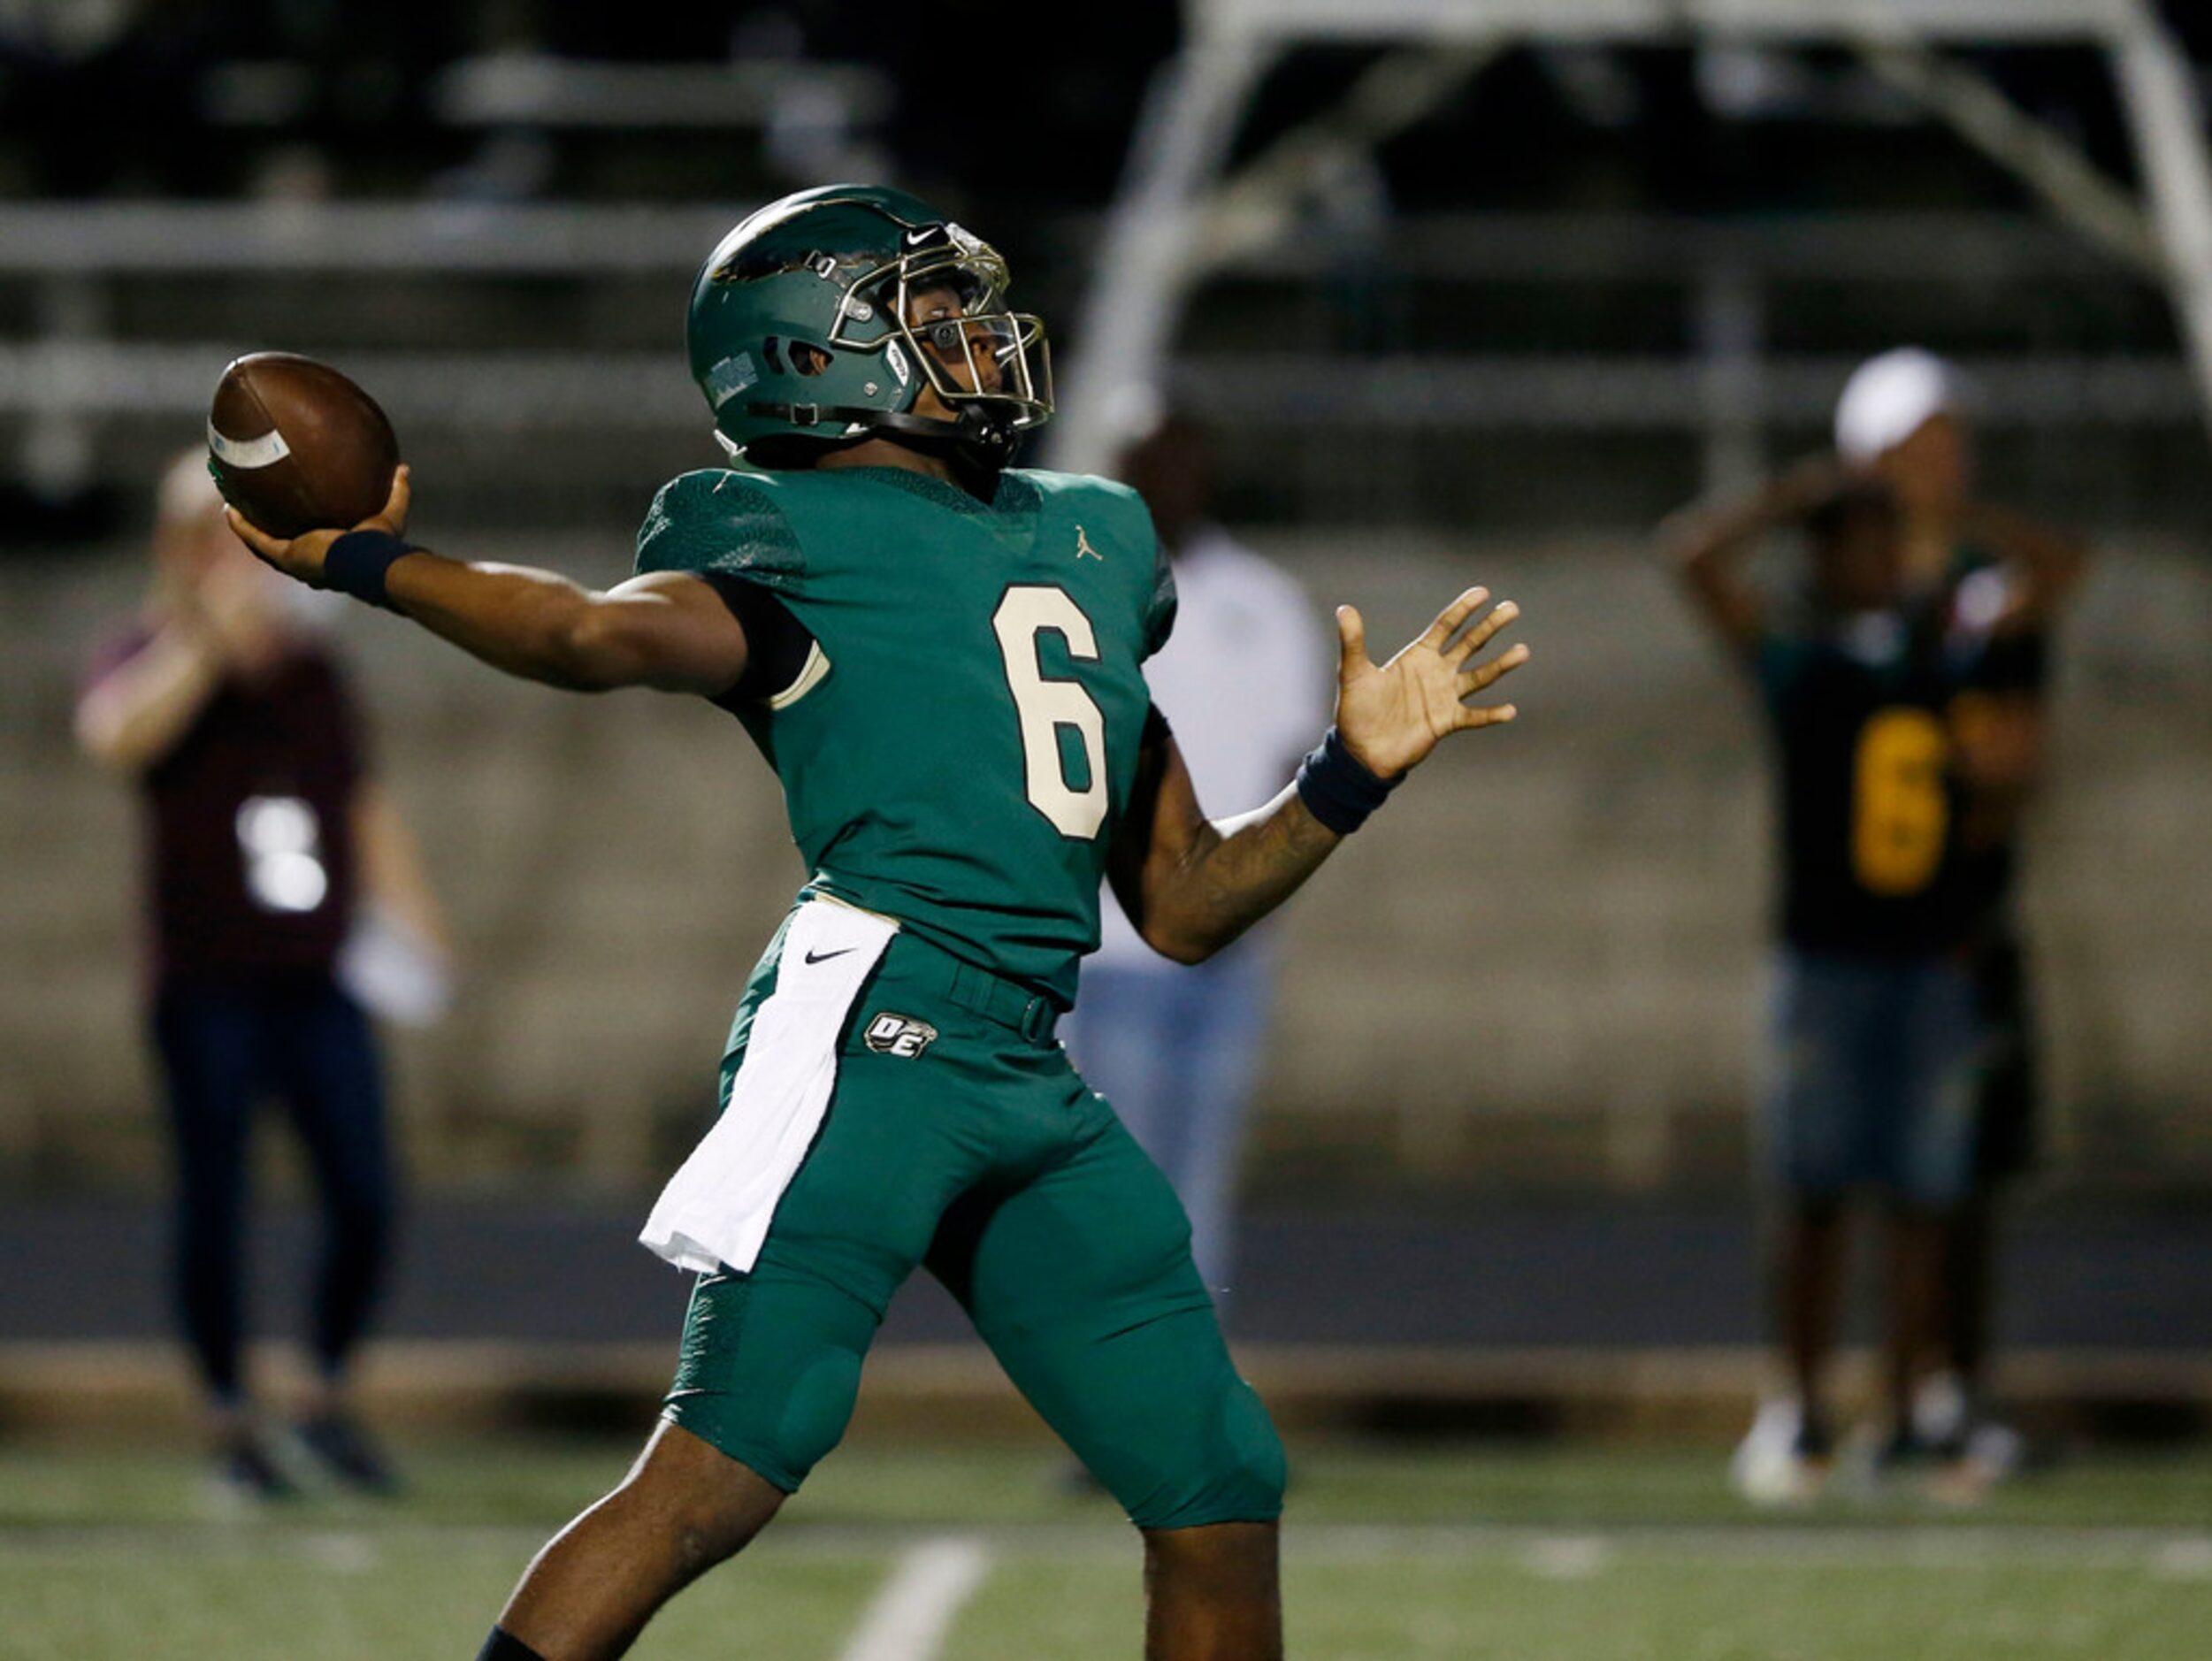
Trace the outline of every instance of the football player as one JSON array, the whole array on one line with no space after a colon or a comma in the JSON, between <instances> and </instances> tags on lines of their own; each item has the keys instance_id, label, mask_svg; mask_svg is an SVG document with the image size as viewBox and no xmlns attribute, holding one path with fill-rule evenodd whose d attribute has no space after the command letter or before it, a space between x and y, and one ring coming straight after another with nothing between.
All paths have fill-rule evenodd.
<instances>
[{"instance_id":1,"label":"football player","mask_svg":"<svg viewBox=\"0 0 2212 1661\"><path fill-rule=\"evenodd\" d=\"M1765 1405L1738 1451L1733 1474L1746 1496L1764 1502L1804 1499L1818 1489L1833 1449L1822 1390L1841 1297L1848 1199L1870 1189L1887 1201L1891 1250L1886 1382L1894 1428L1906 1430L1922 1359L1943 1332L1945 1229L1975 1180L1974 1098L1988 1055L1972 956L1977 919L1978 805L1989 790L1987 746L1963 739L1972 687L1993 648L2047 616L2062 573L2023 547L2010 602L1982 618L1961 617L1949 594L1914 596L1906 579L1903 505L1887 484L1818 459L1772 482L1746 501L1677 517L1667 537L1684 585L1761 690L1780 766L1780 915L1766 1138L1787 1205L1775 1267L1776 1319L1791 1392ZM1742 573L1741 560L1770 532L1793 528L1806 533L1810 574L1799 616L1776 610Z\"/></svg>"},{"instance_id":2,"label":"football player","mask_svg":"<svg viewBox=\"0 0 2212 1661\"><path fill-rule=\"evenodd\" d=\"M2039 1095L2032 1004L2017 900L2018 846L2024 808L2040 781L2052 624L2078 584L2086 552L2076 537L1975 498L1971 436L1957 372L1925 349L1904 347L1878 355L1855 371L1839 400L1834 423L1838 453L1847 464L1882 478L1895 491L1904 518L1907 586L1924 593L1949 593L1968 628L2012 608L2022 569L2043 572L2044 603L1991 643L1960 706L1957 737L1972 755L1976 777L1966 877L1977 907L1972 960L1992 1051L1977 1103L1974 1183L1947 1224L1948 1326L1936 1372L1921 1388L1902 1450L1960 1458L1977 1481L2004 1475L2021 1458L2019 1437L1990 1413L1985 1392L1994 1280L1993 1201L2002 1187L2034 1164Z\"/></svg>"},{"instance_id":3,"label":"football player","mask_svg":"<svg viewBox=\"0 0 2212 1661\"><path fill-rule=\"evenodd\" d=\"M1358 611L1341 609L1336 722L1279 796L1236 819L1208 820L1140 670L1170 630L1175 596L1143 502L1109 482L1006 468L1012 448L1052 409L1042 325L1006 308L1007 270L995 250L910 195L841 185L787 196L742 222L709 256L693 289L690 364L739 467L685 473L659 492L639 534L636 577L599 593L544 571L451 561L404 543L407 476L366 526L279 541L233 521L263 558L302 580L388 607L507 672L579 690L641 685L708 698L734 714L777 773L810 876L744 992L721 1072L723 1114L654 1207L646 1244L699 1275L662 1421L630 1475L532 1561L482 1655L572 1661L621 1653L666 1598L754 1536L844 1431L867 1348L897 1285L924 1266L954 1293L1012 1378L1144 1530L1149 1656L1256 1661L1282 1653L1275 1549L1284 1461L1266 1412L1230 1364L1173 1191L1052 1039L1097 931L1102 874L1152 946L1183 962L1207 958L1282 901L1446 735L1512 720L1513 707L1469 702L1527 657L1526 647L1479 657L1517 610L1470 588L1384 666L1368 660Z\"/></svg>"}]
</instances>

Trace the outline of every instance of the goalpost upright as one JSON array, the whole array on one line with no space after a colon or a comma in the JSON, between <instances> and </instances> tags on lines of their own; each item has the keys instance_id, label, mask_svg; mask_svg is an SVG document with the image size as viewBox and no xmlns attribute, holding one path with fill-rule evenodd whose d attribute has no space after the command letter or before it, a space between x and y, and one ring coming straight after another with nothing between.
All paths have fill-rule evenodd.
<instances>
[{"instance_id":1,"label":"goalpost upright","mask_svg":"<svg viewBox=\"0 0 2212 1661\"><path fill-rule=\"evenodd\" d=\"M1454 96L1497 51L1522 42L1643 45L1714 41L1791 49L1838 45L1857 51L1887 80L2018 178L2061 222L2162 286L2176 311L2206 422L2212 429L2212 174L2189 64L2151 0L1187 0L1185 43L1155 76L1098 250L1052 447L1054 466L1098 471L1109 463L1115 410L1159 384L1190 293L1213 270L1271 240L1311 167L1348 145L1371 149ZM2145 185L2145 202L2099 170L2064 137L2012 104L1984 75L1936 49L1957 45L2081 45L2107 57ZM1303 44L1391 46L1337 106L1284 137L1232 176L1225 165L1244 115L1268 69L1283 52Z\"/></svg>"}]
</instances>

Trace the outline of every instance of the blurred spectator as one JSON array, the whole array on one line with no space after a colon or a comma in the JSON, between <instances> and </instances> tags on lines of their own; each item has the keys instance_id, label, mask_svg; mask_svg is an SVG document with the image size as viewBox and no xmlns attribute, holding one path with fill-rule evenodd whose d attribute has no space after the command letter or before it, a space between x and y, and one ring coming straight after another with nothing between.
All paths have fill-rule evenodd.
<instances>
[{"instance_id":1,"label":"blurred spectator","mask_svg":"<svg viewBox=\"0 0 2212 1661\"><path fill-rule=\"evenodd\" d=\"M205 1389L219 1481L241 1496L279 1497L295 1486L274 1444L256 1422L242 1365L244 1229L250 1121L265 1095L279 1098L302 1138L320 1193L326 1236L315 1290L312 1351L318 1376L298 1427L300 1442L340 1481L373 1491L392 1487L392 1470L350 1408L347 1378L388 1263L394 1190L378 1051L361 1002L344 977L349 930L376 908L379 932L354 954L364 983L431 1013L443 976L445 928L411 839L388 798L369 780L347 680L299 604L318 600L262 567L230 534L200 453L177 461L160 490L153 583L143 616L96 657L77 710L77 735L87 752L135 779L146 808L149 1024L166 1083L178 1169L174 1275L179 1312Z\"/></svg>"},{"instance_id":2,"label":"blurred spectator","mask_svg":"<svg viewBox=\"0 0 2212 1661\"><path fill-rule=\"evenodd\" d=\"M1145 665L1153 701L1173 728L1201 803L1212 808L1267 801L1283 787L1332 708L1331 649L1295 582L1207 518L1214 468L1208 434L1190 419L1169 415L1124 449L1118 471L1149 503L1157 532L1172 561L1179 606L1169 643ZM1068 1045L1082 1071L1172 1182L1191 1219L1194 1259L1219 1301L1233 1281L1234 1191L1244 1124L1267 1033L1275 966L1273 937L1265 928L1195 968L1174 965L1144 945L1109 894L1101 905L1101 947L1085 961Z\"/></svg>"},{"instance_id":3,"label":"blurred spectator","mask_svg":"<svg viewBox=\"0 0 2212 1661\"><path fill-rule=\"evenodd\" d=\"M2014 606L2019 569L2047 573L2048 603L1993 641L1957 708L1954 739L1969 752L1979 785L1971 802L1966 880L1974 910L1971 953L1990 1050L1977 1103L1973 1186L1947 1227L1948 1328L1938 1351L1938 1371L1922 1385L1913 1412L1912 1435L1925 1449L1966 1455L1982 1475L2000 1475L2018 1459L2019 1439L1989 1412L1986 1374L1995 1274L1990 1205L2003 1183L2032 1167L2037 1144L2038 1083L2032 1009L2017 899L2018 847L2024 808L2040 779L2052 614L2072 590L2083 553L2071 538L1972 500L1971 437L1956 371L1927 352L1904 348L1871 359L1853 375L1837 407L1837 449L1848 464L1871 471L1892 486L1903 509L1908 585L1925 594L1952 594L1964 625L1982 624Z\"/></svg>"},{"instance_id":4,"label":"blurred spectator","mask_svg":"<svg viewBox=\"0 0 2212 1661\"><path fill-rule=\"evenodd\" d=\"M1948 1221L1974 1185L1976 1098L1988 1052L1974 963L1982 802L2011 785L1986 748L1959 738L1982 667L2007 638L2042 624L2064 575L2042 544L2014 544L2005 605L1979 614L1959 605L1955 584L1917 591L1907 582L1905 505L1888 486L1818 460L1771 483L1749 501L1677 517L1668 537L1688 592L1759 686L1779 755L1782 884L1766 1139L1786 1202L1775 1268L1776 1313L1790 1391L1764 1406L1737 1454L1733 1474L1746 1496L1765 1503L1808 1498L1825 1478L1835 1443L1823 1390L1846 1276L1848 1200L1870 1190L1886 1202L1889 1252L1885 1382L1891 1428L1886 1458L1913 1452L1913 1389L1947 1328L1945 1259ZM1804 531L1811 574L1798 618L1778 618L1741 569L1743 557L1773 530Z\"/></svg>"}]
</instances>

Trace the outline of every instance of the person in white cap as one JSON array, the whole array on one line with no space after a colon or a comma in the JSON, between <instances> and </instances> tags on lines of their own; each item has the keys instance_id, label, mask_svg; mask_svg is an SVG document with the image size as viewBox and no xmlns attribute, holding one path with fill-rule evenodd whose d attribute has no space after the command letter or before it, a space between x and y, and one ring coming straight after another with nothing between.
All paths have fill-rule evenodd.
<instances>
[{"instance_id":1,"label":"person in white cap","mask_svg":"<svg viewBox=\"0 0 2212 1661\"><path fill-rule=\"evenodd\" d=\"M1851 376L1837 405L1834 436L1842 462L1886 480L1903 507L1908 581L1924 593L1949 592L1957 624L1976 627L2014 609L2022 570L2036 570L2044 591L2032 613L1994 639L1956 712L1957 738L1975 760L1968 880L1977 899L1971 955L1990 1049L1978 1100L1973 1184L1948 1220L1946 1332L1911 1418L1890 1445L1896 1455L1933 1454L1961 1460L1979 1481L2003 1475L2020 1458L2019 1439L1989 1414L1986 1396L1994 1257L1990 1205L2004 1183L2032 1168L2035 1154L2038 1091L2032 1008L2017 895L2021 818L2041 774L2052 624L2083 568L2086 552L2078 539L1976 500L1967 386L1951 364L1919 348L1900 348L1870 359Z\"/></svg>"},{"instance_id":2,"label":"person in white cap","mask_svg":"<svg viewBox=\"0 0 2212 1661\"><path fill-rule=\"evenodd\" d=\"M1947 576L1931 587L1913 571L1917 499L1881 470L1848 453L1803 463L1742 502L1689 510L1669 523L1665 541L1687 590L1757 685L1777 752L1780 894L1764 1143L1784 1203L1774 1264L1775 1320L1789 1388L1762 1408L1733 1466L1737 1486L1757 1502L1802 1500L1818 1491L1835 1448L1822 1393L1841 1299L1851 1203L1870 1194L1883 1202L1890 1252L1885 1381L1893 1425L1909 1425L1915 1387L1945 1331L1948 1219L1973 1189L1977 1155L1974 1101L1986 1053L1980 995L1971 967L1979 921L1982 797L2007 777L1989 745L1964 730L1984 665L2013 633L2039 627L2066 573L2046 540L2009 538L2002 602L1986 615L1965 616L1961 584ZM1912 483L1963 481L1963 456L1938 417L1953 382L1930 361L1906 359L1878 376L1849 413L1852 440L1869 432L1924 469ZM1803 533L1808 578L1794 603L1775 603L1747 578L1743 560L1773 532Z\"/></svg>"}]
</instances>

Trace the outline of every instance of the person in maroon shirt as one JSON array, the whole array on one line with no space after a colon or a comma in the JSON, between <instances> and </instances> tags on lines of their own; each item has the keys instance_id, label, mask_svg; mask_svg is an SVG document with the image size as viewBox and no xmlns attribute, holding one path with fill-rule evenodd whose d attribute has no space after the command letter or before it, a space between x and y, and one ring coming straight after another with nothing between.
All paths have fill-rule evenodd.
<instances>
[{"instance_id":1,"label":"person in maroon shirt","mask_svg":"<svg viewBox=\"0 0 2212 1661\"><path fill-rule=\"evenodd\" d=\"M322 1202L325 1240L315 1290L313 1345L318 1382L297 1428L297 1439L341 1481L375 1491L393 1486L390 1466L347 1405L347 1366L364 1330L388 1260L394 1192L378 1050L367 1019L341 967L363 902L372 901L387 930L418 943L426 973L443 963L445 928L403 823L367 777L357 718L343 671L302 616L290 586L259 565L230 534L198 454L177 463L162 487L151 594L142 619L95 654L77 710L77 737L89 754L136 779L144 807L149 1022L165 1078L178 1160L174 1281L181 1322L207 1391L220 1480L242 1495L280 1497L295 1485L256 1422L242 1370L242 1244L250 1120L264 1097L279 1098L304 1143Z\"/></svg>"}]
</instances>

